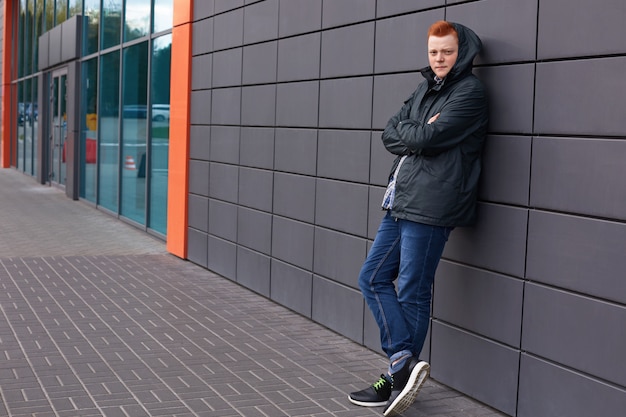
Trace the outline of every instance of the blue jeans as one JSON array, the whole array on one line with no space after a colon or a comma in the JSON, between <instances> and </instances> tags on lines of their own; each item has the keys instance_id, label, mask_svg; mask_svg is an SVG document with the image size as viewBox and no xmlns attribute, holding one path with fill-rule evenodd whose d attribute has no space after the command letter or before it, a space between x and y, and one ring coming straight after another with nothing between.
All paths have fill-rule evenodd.
<instances>
[{"instance_id":1,"label":"blue jeans","mask_svg":"<svg viewBox=\"0 0 626 417\"><path fill-rule=\"evenodd\" d=\"M388 212L381 223L371 249L359 275L359 285L363 295L379 327L382 348L389 358L402 352L418 358L422 349L429 326L431 306L431 295L435 272L452 228L435 226L393 218ZM397 292L393 282L397 279Z\"/></svg>"}]
</instances>

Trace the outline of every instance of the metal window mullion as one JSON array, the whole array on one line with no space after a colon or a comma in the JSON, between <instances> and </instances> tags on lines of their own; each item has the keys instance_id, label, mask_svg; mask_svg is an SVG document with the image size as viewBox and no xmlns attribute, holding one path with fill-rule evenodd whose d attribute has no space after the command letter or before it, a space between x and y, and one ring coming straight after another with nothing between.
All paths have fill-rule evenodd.
<instances>
[{"instance_id":1,"label":"metal window mullion","mask_svg":"<svg viewBox=\"0 0 626 417\"><path fill-rule=\"evenodd\" d=\"M124 116L123 111L123 87L124 81L123 77L124 59L124 50L120 44L119 54L120 54L118 74L118 96L119 94L118 103L119 108L118 129L118 176L117 199L117 217L121 218L123 185L122 181L123 171L123 120Z\"/></svg>"},{"instance_id":2,"label":"metal window mullion","mask_svg":"<svg viewBox=\"0 0 626 417\"><path fill-rule=\"evenodd\" d=\"M150 189L151 181L151 174L152 138L152 90L151 85L152 72L151 72L153 52L153 39L149 36L147 49L148 57L148 61L146 78L147 100L147 115L146 119L147 127L146 148L145 155L146 153L145 170L145 201L144 208L145 230L149 229L151 213L151 205L150 207L151 195Z\"/></svg>"}]
</instances>

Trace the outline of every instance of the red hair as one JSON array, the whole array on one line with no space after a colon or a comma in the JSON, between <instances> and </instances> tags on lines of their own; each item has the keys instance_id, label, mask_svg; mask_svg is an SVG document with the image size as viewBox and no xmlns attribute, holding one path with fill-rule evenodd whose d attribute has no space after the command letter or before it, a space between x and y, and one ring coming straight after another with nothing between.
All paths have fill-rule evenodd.
<instances>
[{"instance_id":1,"label":"red hair","mask_svg":"<svg viewBox=\"0 0 626 417\"><path fill-rule=\"evenodd\" d=\"M453 35L458 41L458 33L454 26L450 23L446 21L441 20L436 22L431 25L428 31L428 37L432 36L439 37L443 37L449 35Z\"/></svg>"}]
</instances>

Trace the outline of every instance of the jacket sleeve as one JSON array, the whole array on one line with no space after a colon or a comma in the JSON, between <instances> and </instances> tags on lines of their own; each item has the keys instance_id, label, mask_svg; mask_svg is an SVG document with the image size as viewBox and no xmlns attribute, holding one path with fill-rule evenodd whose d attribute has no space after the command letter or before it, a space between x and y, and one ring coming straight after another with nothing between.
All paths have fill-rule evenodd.
<instances>
[{"instance_id":1,"label":"jacket sleeve","mask_svg":"<svg viewBox=\"0 0 626 417\"><path fill-rule=\"evenodd\" d=\"M394 137L397 142L393 147L398 149L403 145L412 153L429 152L438 154L454 147L464 140L469 132L486 121L487 102L485 93L480 83L467 83L458 87L438 111L440 115L436 121L430 124L423 122L406 118L398 121L395 130L396 136Z\"/></svg>"},{"instance_id":2,"label":"jacket sleeve","mask_svg":"<svg viewBox=\"0 0 626 417\"><path fill-rule=\"evenodd\" d=\"M404 103L401 109L393 116L389 120L382 135L382 140L385 147L389 152L395 155L406 155L410 153L410 151L406 144L402 141L396 128L401 120L405 120L409 118L411 108L415 94L414 92Z\"/></svg>"}]
</instances>

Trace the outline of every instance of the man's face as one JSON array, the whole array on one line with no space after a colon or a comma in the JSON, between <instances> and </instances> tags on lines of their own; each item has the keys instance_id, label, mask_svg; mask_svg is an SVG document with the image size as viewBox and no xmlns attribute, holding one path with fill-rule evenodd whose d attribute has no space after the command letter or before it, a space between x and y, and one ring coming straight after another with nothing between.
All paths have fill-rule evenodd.
<instances>
[{"instance_id":1,"label":"man's face","mask_svg":"<svg viewBox=\"0 0 626 417\"><path fill-rule=\"evenodd\" d=\"M442 79L447 76L457 60L458 54L458 40L454 35L450 34L442 37L430 36L428 39L428 44L429 64L434 73L440 78Z\"/></svg>"}]
</instances>

